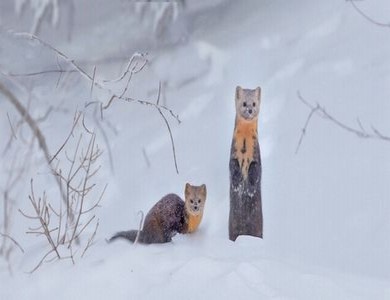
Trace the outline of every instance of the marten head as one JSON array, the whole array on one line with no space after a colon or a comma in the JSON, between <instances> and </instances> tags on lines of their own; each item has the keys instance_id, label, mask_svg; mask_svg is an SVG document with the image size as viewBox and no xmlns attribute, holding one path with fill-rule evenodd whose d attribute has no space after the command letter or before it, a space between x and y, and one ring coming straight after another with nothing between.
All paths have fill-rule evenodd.
<instances>
[{"instance_id":1,"label":"marten head","mask_svg":"<svg viewBox=\"0 0 390 300\"><path fill-rule=\"evenodd\" d=\"M237 85L236 90L235 100L237 117L242 118L246 120L251 121L257 118L259 113L260 107L261 91L260 86L253 90L249 89L244 89Z\"/></svg>"},{"instance_id":2,"label":"marten head","mask_svg":"<svg viewBox=\"0 0 390 300\"><path fill-rule=\"evenodd\" d=\"M198 215L203 214L203 211L206 199L207 192L206 187L206 185L204 184L200 186L194 186L187 183L185 187L185 205L187 212L193 215Z\"/></svg>"}]
</instances>

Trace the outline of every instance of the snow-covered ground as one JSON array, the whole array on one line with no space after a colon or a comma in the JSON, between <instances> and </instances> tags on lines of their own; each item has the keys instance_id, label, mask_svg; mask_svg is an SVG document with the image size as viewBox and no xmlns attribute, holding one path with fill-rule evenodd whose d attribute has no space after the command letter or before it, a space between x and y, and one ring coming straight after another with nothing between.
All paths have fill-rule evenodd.
<instances>
[{"instance_id":1,"label":"snow-covered ground","mask_svg":"<svg viewBox=\"0 0 390 300\"><path fill-rule=\"evenodd\" d=\"M154 23L141 20L126 1L98 2L88 9L88 1L76 5L71 41L60 17L58 30L42 27L40 36L81 64L92 73L92 65L97 64L97 79L117 77L134 51L148 51L151 62L131 83L131 96L155 100L159 81L163 83L163 102L181 116L180 126L168 115L175 143L179 174L175 171L170 140L163 120L154 108L118 101L104 114L116 130L107 129L110 151L101 135L98 139L105 153L99 180L109 186L97 213L100 223L95 245L74 265L68 260L44 264L34 274L27 274L40 260L46 248L45 240L24 233L31 224L17 212L17 207L31 212L27 198L30 176L41 177L48 172L37 147L32 169L13 196L15 203L11 234L25 249L24 255L14 249L11 275L6 263L0 256L0 299L217 299L390 299L390 142L362 139L317 116L313 116L297 155L296 150L302 129L310 111L298 98L297 92L314 105L318 102L333 116L358 129L357 117L369 132L372 126L390 136L390 28L377 26L365 19L346 1L275 1L219 1L191 3L177 13L163 38L155 36ZM234 121L234 91L237 84L250 88L261 85L262 93L259 132L263 166L263 182L264 240L242 236L234 243L228 240L229 181L228 164ZM208 193L204 217L199 231L192 235L176 236L172 243L164 245L131 245L123 240L108 245L104 240L116 231L139 227L138 210L146 211L165 194L172 192L183 195L185 182L207 185ZM4 1L0 7L0 70L4 73L25 73L56 68L56 55L38 43L8 32L28 30L33 22L27 12L21 15L20 24L5 12L14 10L12 1ZM31 89L36 104L31 113L39 117L44 111L44 106L55 101L72 112L90 98L90 83L73 74L56 88L58 77L50 74L39 77L10 79L0 73L0 80L15 88L14 80ZM56 149L66 137L72 121L72 114L59 113L45 121L42 129L49 138L49 149ZM355 2L368 15L381 22L390 22L390 6L387 0L367 1ZM17 114L0 96L2 151L11 133L7 113L11 118ZM7 158L1 158L2 171L6 175ZM26 104L26 92L17 91ZM110 168L109 152L114 164Z\"/></svg>"}]
</instances>

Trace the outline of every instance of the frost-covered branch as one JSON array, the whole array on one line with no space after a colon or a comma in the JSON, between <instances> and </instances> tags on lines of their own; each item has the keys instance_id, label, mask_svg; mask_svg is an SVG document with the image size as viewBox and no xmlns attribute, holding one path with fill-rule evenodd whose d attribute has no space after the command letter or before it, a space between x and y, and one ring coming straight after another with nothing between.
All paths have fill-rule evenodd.
<instances>
[{"instance_id":1,"label":"frost-covered branch","mask_svg":"<svg viewBox=\"0 0 390 300\"><path fill-rule=\"evenodd\" d=\"M144 105L147 105L167 111L179 124L180 122L179 116L173 112L173 110L163 105L160 105L148 100L141 100L125 96L132 76L142 70L147 63L147 61L144 54L136 53L130 60L128 66L120 77L115 80L105 80L101 82L97 80L73 60L68 57L61 51L33 34L23 33L14 33L17 36L37 41L45 47L53 51L61 58L72 66L75 70L66 71L61 69L57 70L49 70L34 72L23 74L13 74L11 73L5 74L11 76L27 76L38 75L46 73L64 73L72 71L72 72L76 71L88 81L92 83L94 87L106 92L110 95L109 100L101 107L107 110L114 100L122 100L128 102L132 102ZM114 92L111 88L107 87L104 83L109 82L118 82L125 78L128 74L130 78L127 81L127 83L121 93ZM134 67L129 64L133 62L135 62ZM139 60L145 60L140 63ZM89 102L88 105L95 102Z\"/></svg>"},{"instance_id":2,"label":"frost-covered branch","mask_svg":"<svg viewBox=\"0 0 390 300\"><path fill-rule=\"evenodd\" d=\"M104 130L100 125L96 117L97 110L99 112L101 121L104 120L103 111L109 109L114 102L118 100L142 105L151 106L157 110L167 126L167 128L171 142L176 172L178 173L177 163L174 142L169 122L164 113L164 112L168 114L179 124L181 123L179 116L173 112L173 110L164 105L160 104L159 97L160 97L161 87L159 90L158 101L153 101L136 99L127 95L131 81L134 75L142 71L148 62L145 54L135 53L129 60L125 69L118 78L111 80L103 80L101 81L96 79L96 69L95 67L92 76L78 64L67 56L61 51L34 35L25 33L20 33L15 35L39 42L43 46L51 50L60 58L72 66L73 70L68 70L70 73L75 71L91 84L90 94L92 94L95 88L109 95L105 101L98 100L96 101L90 101L85 104L85 108L91 106L95 106L95 112L94 116L98 129L102 134L106 141L111 167L113 166L113 159L111 153L110 146ZM47 70L22 74L18 74L8 73L9 76L37 76L42 74L53 73L57 71L61 75L67 72L61 68L60 64L58 62L59 68L58 70ZM115 92L111 86L109 86L115 84L122 84L122 88L119 92Z\"/></svg>"},{"instance_id":3,"label":"frost-covered branch","mask_svg":"<svg viewBox=\"0 0 390 300\"><path fill-rule=\"evenodd\" d=\"M350 133L354 134L360 138L367 139L374 139L383 141L390 142L390 136L387 136L381 133L378 129L373 126L368 130L363 126L359 118L357 118L357 128L346 124L333 116L327 112L325 108L318 103L313 104L308 101L301 95L300 91L298 91L297 94L298 99L306 106L310 109L310 113L309 113L302 130L296 149L296 153L298 153L304 137L306 134L308 127L313 116L316 115L324 119L329 121L338 127Z\"/></svg>"}]
</instances>

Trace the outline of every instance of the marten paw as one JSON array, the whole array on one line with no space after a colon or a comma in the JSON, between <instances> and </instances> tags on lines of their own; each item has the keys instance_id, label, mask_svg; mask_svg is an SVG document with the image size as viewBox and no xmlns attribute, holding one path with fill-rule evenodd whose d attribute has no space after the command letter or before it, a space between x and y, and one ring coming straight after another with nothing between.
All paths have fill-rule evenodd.
<instances>
[{"instance_id":1,"label":"marten paw","mask_svg":"<svg viewBox=\"0 0 390 300\"><path fill-rule=\"evenodd\" d=\"M252 162L250 165L248 172L248 178L249 184L250 186L254 186L258 184L260 179L260 171L259 164L256 162Z\"/></svg>"},{"instance_id":2,"label":"marten paw","mask_svg":"<svg viewBox=\"0 0 390 300\"><path fill-rule=\"evenodd\" d=\"M243 179L243 177L240 168L239 163L237 159L231 159L230 162L230 167L231 183L234 189L237 189L241 183Z\"/></svg>"}]
</instances>

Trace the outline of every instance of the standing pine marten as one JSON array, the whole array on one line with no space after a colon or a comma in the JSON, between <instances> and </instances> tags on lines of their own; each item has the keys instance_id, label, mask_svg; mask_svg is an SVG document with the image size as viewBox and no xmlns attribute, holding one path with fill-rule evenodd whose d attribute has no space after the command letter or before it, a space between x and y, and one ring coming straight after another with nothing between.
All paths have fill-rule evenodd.
<instances>
[{"instance_id":1,"label":"standing pine marten","mask_svg":"<svg viewBox=\"0 0 390 300\"><path fill-rule=\"evenodd\" d=\"M134 230L119 232L109 239L110 242L118 238L124 238L129 240L134 243L138 235L138 242L146 244L157 243L163 243L170 242L173 236L177 233L185 234L194 232L198 227L202 219L207 191L205 185L197 186L193 186L187 183L185 187L185 202L177 194L169 194L165 196L152 207L146 216L142 230Z\"/></svg>"},{"instance_id":2,"label":"standing pine marten","mask_svg":"<svg viewBox=\"0 0 390 300\"><path fill-rule=\"evenodd\" d=\"M236 89L235 101L236 109L236 114L235 125L231 150L229 167L230 171L230 204L229 227L229 239L233 241L240 235L248 235L263 238L263 223L261 193L261 163L260 150L258 140L258 117L260 106L261 89L258 86L255 90L242 89L239 85Z\"/></svg>"}]
</instances>

